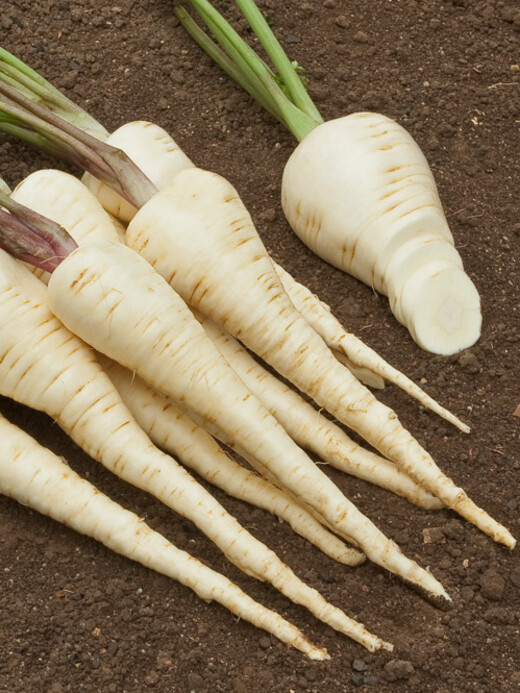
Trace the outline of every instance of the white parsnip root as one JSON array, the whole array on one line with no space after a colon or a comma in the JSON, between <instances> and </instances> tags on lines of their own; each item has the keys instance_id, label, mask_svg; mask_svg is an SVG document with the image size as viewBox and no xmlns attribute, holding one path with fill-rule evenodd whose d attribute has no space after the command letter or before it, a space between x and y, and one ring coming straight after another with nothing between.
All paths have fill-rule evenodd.
<instances>
[{"instance_id":1,"label":"white parsnip root","mask_svg":"<svg viewBox=\"0 0 520 693\"><path fill-rule=\"evenodd\" d=\"M99 351L139 374L148 382L181 405L199 416L198 422L214 423L250 463L254 461L257 469L315 512L344 539L357 545L375 562L435 595L448 598L446 592L434 577L408 558L343 496L340 491L290 439L282 428L250 393L225 361L185 304L150 267L129 250L115 243L101 243L79 249L67 257L52 275L49 285L53 310L71 329ZM63 210L54 196L55 219L63 224L69 217L59 218ZM37 210L45 213L47 196L38 195ZM21 185L15 193L20 196L27 186Z\"/></svg>"},{"instance_id":2,"label":"white parsnip root","mask_svg":"<svg viewBox=\"0 0 520 693\"><path fill-rule=\"evenodd\" d=\"M480 299L477 290L464 270L443 212L434 179L424 156L411 136L393 120L377 113L355 113L348 116L320 124L302 140L287 162L282 181L282 205L289 223L301 240L323 259L351 274L388 296L393 313L409 330L415 341L424 349L441 354L451 354L470 346L479 338L481 325Z\"/></svg>"},{"instance_id":3,"label":"white parsnip root","mask_svg":"<svg viewBox=\"0 0 520 693\"><path fill-rule=\"evenodd\" d=\"M403 374L389 364L357 337L343 328L321 301L280 266L273 262L286 291L298 310L330 347L344 353L346 358L342 360L360 381L372 388L383 388L385 379L403 389L406 393L415 398L424 406L444 418L464 432L469 432L469 427L437 402ZM148 176L160 191L181 171L195 166L170 135L157 125L144 121L135 121L122 125L107 138L108 142L126 152ZM131 221L137 210L129 206L118 194L86 172L82 179L108 210L127 221Z\"/></svg>"},{"instance_id":4,"label":"white parsnip root","mask_svg":"<svg viewBox=\"0 0 520 693\"><path fill-rule=\"evenodd\" d=\"M498 541L511 548L516 542L507 530L476 505L443 473L428 454L401 424L393 411L375 399L334 356L318 334L299 314L285 291L247 211L233 186L219 175L198 169L187 169L178 173L171 183L150 199L130 222L126 236L127 244L144 256L184 299L210 317L236 337L343 423L355 430L384 455L450 507Z\"/></svg>"},{"instance_id":5,"label":"white parsnip root","mask_svg":"<svg viewBox=\"0 0 520 693\"><path fill-rule=\"evenodd\" d=\"M244 469L230 459L207 433L194 423L188 416L139 378L111 360L101 356L103 366L110 376L128 408L154 443L179 459L210 482L234 496L265 509L288 522L293 529L323 550L327 555L347 565L357 565L365 559L362 553L346 545L327 530L295 501L271 484ZM80 181L68 174L57 170L43 170L32 173L19 184L12 195L14 199L53 219L68 229L78 244L83 245L102 239L117 242L122 232L117 223L114 234L113 222L96 197L87 191ZM36 269L35 273L47 284L51 274Z\"/></svg>"},{"instance_id":6,"label":"white parsnip root","mask_svg":"<svg viewBox=\"0 0 520 693\"><path fill-rule=\"evenodd\" d=\"M0 393L51 415L80 447L118 476L153 495L175 511L193 521L223 552L234 563L250 576L269 582L295 603L305 605L316 617L354 639L362 637L364 628L324 600L319 593L305 584L267 547L253 537L199 484L173 459L155 448L127 410L110 380L85 344L61 324L49 311L46 287L21 265L1 250L0 303ZM102 325L110 332L122 313L111 309L107 300L101 309L109 312ZM119 244L106 244L102 247L114 247L132 256L154 276L153 270L132 251ZM72 292L76 293L89 283L85 273L76 278ZM117 275L117 255L109 254L102 259L111 264ZM111 299L122 300L124 296L111 285L109 292ZM103 292L108 288L105 279L92 270ZM134 304L131 317L135 317L136 295L128 299ZM55 270L51 277L49 287L55 286ZM131 273L126 279L130 284L136 280ZM203 332L202 327L191 317L194 324ZM61 301L65 298L58 286Z\"/></svg>"},{"instance_id":7,"label":"white parsnip root","mask_svg":"<svg viewBox=\"0 0 520 693\"><path fill-rule=\"evenodd\" d=\"M199 313L195 314L221 352L249 389L284 427L294 440L302 447L310 450L337 469L380 486L404 497L411 502L423 508L434 509L444 507L442 503L400 470L391 462L359 446L338 427L315 409L300 396L266 370L233 338L212 321Z\"/></svg>"},{"instance_id":8,"label":"white parsnip root","mask_svg":"<svg viewBox=\"0 0 520 693\"><path fill-rule=\"evenodd\" d=\"M364 561L364 555L357 550L347 546L338 538L327 530L306 510L293 499L270 483L239 465L229 457L208 433L198 425L184 412L136 375L113 361L100 355L99 360L120 394L125 404L132 413L141 427L156 445L178 458L208 482L222 489L227 493L252 505L262 508L286 521L293 530L313 543L324 553L335 560L346 565L357 565Z\"/></svg>"},{"instance_id":9,"label":"white parsnip root","mask_svg":"<svg viewBox=\"0 0 520 693\"><path fill-rule=\"evenodd\" d=\"M204 601L217 601L237 616L270 633L286 644L301 651L313 660L324 660L329 658L326 650L312 644L297 627L252 599L228 579L173 545L136 515L114 502L77 474L58 457L0 415L0 492L29 507L105 545L109 549L177 581L191 589Z\"/></svg>"},{"instance_id":10,"label":"white parsnip root","mask_svg":"<svg viewBox=\"0 0 520 693\"><path fill-rule=\"evenodd\" d=\"M285 289L298 311L323 339L330 348L343 353L348 360L358 366L368 368L376 374L401 388L408 394L416 399L425 407L431 410L467 434L471 429L457 417L439 404L406 376L390 365L373 350L354 335L346 330L331 312L329 307L306 287L299 283L287 272L279 264L273 263L277 273Z\"/></svg>"},{"instance_id":11,"label":"white parsnip root","mask_svg":"<svg viewBox=\"0 0 520 693\"><path fill-rule=\"evenodd\" d=\"M251 455L259 459L262 466L270 470L280 484L316 510L344 538L357 544L371 559L434 595L448 598L444 589L433 576L408 558L343 496L339 490L292 441L281 427L243 385L182 301L144 259L119 244L100 243L79 248L68 256L53 273L49 285L49 299L52 310L72 330L99 351L132 370L165 394L215 424L229 436L246 447Z\"/></svg>"}]
</instances>

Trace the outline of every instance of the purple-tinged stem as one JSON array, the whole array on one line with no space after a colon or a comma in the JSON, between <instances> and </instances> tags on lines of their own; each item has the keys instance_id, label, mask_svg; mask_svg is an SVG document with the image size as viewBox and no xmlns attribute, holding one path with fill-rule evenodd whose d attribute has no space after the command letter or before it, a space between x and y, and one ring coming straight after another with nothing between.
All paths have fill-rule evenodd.
<instances>
[{"instance_id":1,"label":"purple-tinged stem","mask_svg":"<svg viewBox=\"0 0 520 693\"><path fill-rule=\"evenodd\" d=\"M0 247L18 259L22 260L51 273L66 257L78 247L73 238L59 225L11 199L9 196L0 191Z\"/></svg>"},{"instance_id":2,"label":"purple-tinged stem","mask_svg":"<svg viewBox=\"0 0 520 693\"><path fill-rule=\"evenodd\" d=\"M107 184L131 204L138 208L144 205L157 191L155 186L124 152L101 141L28 98L9 85L0 82L0 129L12 132L14 128L25 129L27 133L25 139L36 141L35 134L45 140L44 148L87 171Z\"/></svg>"}]
</instances>

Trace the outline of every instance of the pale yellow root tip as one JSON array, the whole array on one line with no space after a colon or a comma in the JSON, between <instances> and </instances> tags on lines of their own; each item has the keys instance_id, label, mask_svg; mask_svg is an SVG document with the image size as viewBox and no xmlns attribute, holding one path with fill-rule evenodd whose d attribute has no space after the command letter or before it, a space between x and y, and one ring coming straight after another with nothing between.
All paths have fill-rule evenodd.
<instances>
[{"instance_id":1,"label":"pale yellow root tip","mask_svg":"<svg viewBox=\"0 0 520 693\"><path fill-rule=\"evenodd\" d=\"M325 648L321 648L315 645L304 636L300 635L293 640L290 644L293 647L308 656L311 660L318 661L330 660L330 656Z\"/></svg>"},{"instance_id":2,"label":"pale yellow root tip","mask_svg":"<svg viewBox=\"0 0 520 693\"><path fill-rule=\"evenodd\" d=\"M457 497L450 507L490 537L496 542L504 545L508 548L513 550L516 545L516 540L506 527L495 520L473 502L461 488Z\"/></svg>"}]
</instances>

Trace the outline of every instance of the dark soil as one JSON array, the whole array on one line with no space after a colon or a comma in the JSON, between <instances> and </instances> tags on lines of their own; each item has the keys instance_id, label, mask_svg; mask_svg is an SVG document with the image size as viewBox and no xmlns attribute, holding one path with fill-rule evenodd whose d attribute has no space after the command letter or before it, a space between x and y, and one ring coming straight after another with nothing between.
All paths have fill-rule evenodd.
<instances>
[{"instance_id":1,"label":"dark soil","mask_svg":"<svg viewBox=\"0 0 520 693\"><path fill-rule=\"evenodd\" d=\"M520 4L515 0L393 0L261 3L292 56L306 68L312 94L327 118L362 109L379 110L401 122L419 142L433 168L452 229L466 267L481 293L484 319L482 338L475 347L458 356L443 359L422 352L390 313L386 299L314 257L290 231L279 209L279 185L283 166L294 145L292 137L229 82L190 41L174 19L171 0L118 0L108 4L92 0L2 1L2 42L84 105L109 128L135 118L153 119L168 129L195 162L228 176L244 197L273 256L327 301L345 324L472 426L472 434L463 435L390 386L381 395L450 475L493 515L520 535L520 419L514 413L519 404L520 322L519 310L520 54ZM396 644L394 654L371 654L337 634L269 588L240 574L199 532L147 496L118 481L76 449L49 419L2 399L0 410L62 456L112 497L143 516L155 528L235 580L253 596L291 619L331 652L330 663L312 663L216 605L206 605L186 589L5 498L0 498L0 690L12 693L104 692L113 693L230 691L234 693L328 691L455 693L520 691L520 565L517 552L510 553L448 511L424 512L374 487L330 471L332 478L411 556L432 569L455 599L451 611L438 610L413 590L371 565L349 570L330 561L272 517L216 493L249 529L275 549L299 574L331 600ZM24 146L4 139L0 145L0 172L12 183L49 161ZM431 528L432 543L424 542L424 529Z\"/></svg>"}]
</instances>

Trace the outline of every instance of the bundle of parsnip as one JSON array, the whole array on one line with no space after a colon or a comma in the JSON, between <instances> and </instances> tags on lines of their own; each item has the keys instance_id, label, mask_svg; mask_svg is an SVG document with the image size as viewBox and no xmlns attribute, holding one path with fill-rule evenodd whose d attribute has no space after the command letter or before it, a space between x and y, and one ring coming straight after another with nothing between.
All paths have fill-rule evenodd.
<instances>
[{"instance_id":1,"label":"bundle of parsnip","mask_svg":"<svg viewBox=\"0 0 520 693\"><path fill-rule=\"evenodd\" d=\"M112 550L142 564L187 586L203 599L217 601L239 617L271 633L285 643L300 650L312 659L323 660L329 658L326 650L315 646L292 624L253 600L225 577L173 545L134 514L115 503L78 475L62 460L0 415L0 492L102 543Z\"/></svg>"},{"instance_id":2,"label":"bundle of parsnip","mask_svg":"<svg viewBox=\"0 0 520 693\"><path fill-rule=\"evenodd\" d=\"M191 520L239 567L248 574L271 583L292 600L305 606L321 620L373 650L386 645L306 585L264 545L255 539L206 491L173 460L156 449L134 421L111 382L98 364L92 351L60 323L49 310L46 287L24 267L4 252L0 251L0 283L3 299L0 305L1 344L0 367L0 392L28 405L49 413L79 446L123 479L151 493L170 507ZM48 262L35 254L45 252L44 246L38 249L30 233L36 231L37 215L8 198L0 196L0 203L14 211L10 214L0 212L2 243L9 247L15 233L17 249L23 249L20 258L37 262L45 270L57 261L49 254ZM327 553L345 563L354 564L364 558L358 551L347 548L320 525L302 508L279 492L284 507L282 513L292 514L302 533L311 535ZM213 463L216 472L250 485L249 495L259 489L266 495L264 482L249 483L242 469L242 480L230 460L227 468L220 459ZM60 256L70 248L71 239L64 243L60 239L52 241L52 252ZM176 412L171 412L168 426L174 435L183 428L175 427ZM218 455L202 438L202 446L206 445L206 458ZM130 269L134 271L143 263L147 275L154 275L153 270L141 261ZM197 427L184 421L184 435ZM52 233L52 225L47 221L46 234ZM126 249L125 255L134 256L133 252ZM187 455L197 455L193 449Z\"/></svg>"},{"instance_id":3,"label":"bundle of parsnip","mask_svg":"<svg viewBox=\"0 0 520 693\"><path fill-rule=\"evenodd\" d=\"M182 24L208 55L255 99L289 129L300 144L286 163L282 183L282 205L288 221L301 240L322 258L388 296L392 312L422 348L440 354L451 354L474 344L480 335L481 322L480 299L474 284L465 272L444 214L432 173L421 150L406 130L388 117L377 113L355 113L325 123L305 88L298 67L289 59L253 0L235 0L238 6L275 67L277 75L244 41L208 0L188 0L218 42L214 42L179 6L175 11Z\"/></svg>"},{"instance_id":4,"label":"bundle of parsnip","mask_svg":"<svg viewBox=\"0 0 520 693\"><path fill-rule=\"evenodd\" d=\"M47 311L47 317L31 327L20 325L19 343L7 347L1 392L49 413L95 457L115 471L148 490L195 521L245 571L272 582L294 600L304 604L322 620L362 641L366 632L304 585L258 541L255 558L247 553L245 531L209 497L203 501L209 512L184 502L187 495L196 506L199 492L171 459L158 452L136 424L88 348L90 371L102 385L98 400L89 376L74 366L67 396L61 390L70 373L63 365L63 351L84 351L74 333L120 366L102 360L121 394L142 425L161 447L168 448L177 434L169 420L153 416L158 406L180 420L166 396L217 437L230 445L295 501L309 526L313 517L359 547L373 561L438 597L449 597L433 575L409 559L355 507L291 439L361 476L395 480L394 490L416 502L435 506L432 494L511 549L516 542L507 530L474 504L441 470L398 421L395 413L377 401L336 358L314 328L300 314L283 287L334 347L345 348L348 358L356 363L361 344L352 341L323 305L273 266L236 191L221 177L196 168L165 133L149 123L124 126L111 140L130 132L133 163L123 152L77 127L78 123L106 139L105 130L28 68L4 52L0 127L85 166L101 183L90 180L104 205L131 221L124 237L130 249L119 243L124 230L118 230L89 191L71 176L57 172L40 172L23 181L10 197L3 195L0 202L11 213L1 212L2 247L47 272L48 290L13 260L6 271L5 295L23 318L34 291L35 311ZM239 339L341 421L357 431L392 462L386 462L354 445L342 432L307 408L292 391L253 368L222 327ZM91 408L101 415L114 410L119 418L108 427L106 440L90 443L82 430L96 427ZM24 383L25 373L40 367L56 376L37 398ZM205 453L215 459L214 476L223 474L225 455L199 431ZM165 482L167 467L193 491L179 493ZM329 542L327 551L354 563L361 555ZM369 351L365 365L384 374L393 373ZM191 437L172 449L189 464ZM185 304L199 308L206 331ZM159 175L152 182L136 164ZM292 402L299 402L296 416L286 416ZM233 370L214 344L218 344L237 372ZM150 160L144 146L151 137ZM209 315L221 328L208 324ZM132 372L141 377L134 386ZM234 527L232 540L225 528ZM49 338L37 332L50 329Z\"/></svg>"}]
</instances>

